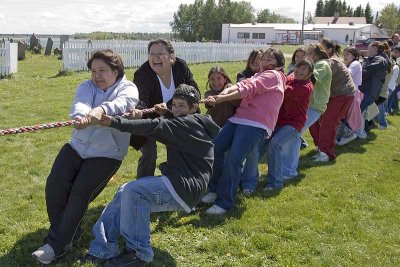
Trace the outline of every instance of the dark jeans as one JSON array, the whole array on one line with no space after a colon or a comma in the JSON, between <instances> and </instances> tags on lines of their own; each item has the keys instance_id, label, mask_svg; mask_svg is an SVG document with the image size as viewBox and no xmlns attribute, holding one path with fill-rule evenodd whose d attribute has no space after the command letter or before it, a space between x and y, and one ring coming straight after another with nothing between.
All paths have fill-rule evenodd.
<instances>
[{"instance_id":1,"label":"dark jeans","mask_svg":"<svg viewBox=\"0 0 400 267\"><path fill-rule=\"evenodd\" d=\"M397 85L394 91L389 95L388 102L388 112L391 113L392 111L392 109L399 109L398 103L398 99L397 94L400 90L400 85Z\"/></svg>"},{"instance_id":2,"label":"dark jeans","mask_svg":"<svg viewBox=\"0 0 400 267\"><path fill-rule=\"evenodd\" d=\"M66 246L72 242L80 230L80 224L87 209L90 202L94 200L97 196L105 187L110 179L120 167L121 161L115 159L100 157L83 159L79 155L69 144L65 144L60 151L55 160L50 173L47 179L45 192L47 209L50 225L47 241L55 252L56 256L60 256L64 254Z\"/></svg>"},{"instance_id":3,"label":"dark jeans","mask_svg":"<svg viewBox=\"0 0 400 267\"><path fill-rule=\"evenodd\" d=\"M364 112L368 107L368 106L372 105L375 101L375 98L365 93L361 102L360 106L361 112Z\"/></svg>"},{"instance_id":4,"label":"dark jeans","mask_svg":"<svg viewBox=\"0 0 400 267\"><path fill-rule=\"evenodd\" d=\"M137 170L137 177L139 178L141 177L154 176L156 166L157 154L157 147L155 139L148 137L144 144L143 145L140 149L143 155L139 158Z\"/></svg>"}]
</instances>

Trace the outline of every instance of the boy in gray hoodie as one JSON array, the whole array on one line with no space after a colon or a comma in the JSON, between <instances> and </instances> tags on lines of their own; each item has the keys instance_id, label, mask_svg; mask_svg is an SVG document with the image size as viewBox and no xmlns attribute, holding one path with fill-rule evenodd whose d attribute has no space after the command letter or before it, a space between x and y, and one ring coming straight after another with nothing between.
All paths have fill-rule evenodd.
<instances>
[{"instance_id":1,"label":"boy in gray hoodie","mask_svg":"<svg viewBox=\"0 0 400 267\"><path fill-rule=\"evenodd\" d=\"M154 255L150 242L150 214L154 212L173 211L182 211L190 212L207 191L207 186L211 175L214 156L212 139L219 133L219 128L208 115L195 114L200 98L198 91L193 87L182 83L174 93L172 104L172 112L159 112L165 116L153 119L141 119L142 115L140 110L133 110L131 115L132 121L118 116L113 117L105 116L100 124L117 129L123 132L128 132L138 135L149 136L166 145L167 153L167 162L160 165L162 176L152 176L141 178L125 184L120 187L114 198L107 206L93 228L95 239L91 242L88 254L80 259L80 263L91 262L99 262L107 260L105 266L144 266L146 262L151 262ZM124 237L127 249L126 253L120 254L118 239L120 235Z\"/></svg>"}]
</instances>

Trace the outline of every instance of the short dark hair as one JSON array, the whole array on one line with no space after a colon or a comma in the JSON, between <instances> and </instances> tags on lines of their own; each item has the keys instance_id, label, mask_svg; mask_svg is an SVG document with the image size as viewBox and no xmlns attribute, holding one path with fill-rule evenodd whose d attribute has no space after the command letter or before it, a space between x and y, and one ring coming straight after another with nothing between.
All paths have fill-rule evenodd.
<instances>
[{"instance_id":1,"label":"short dark hair","mask_svg":"<svg viewBox=\"0 0 400 267\"><path fill-rule=\"evenodd\" d=\"M274 47L270 47L272 48L268 48L265 52L264 55L267 54L273 55L273 56L277 62L277 63L276 67L281 68L283 68L285 65L285 58L282 52L278 49Z\"/></svg>"},{"instance_id":2,"label":"short dark hair","mask_svg":"<svg viewBox=\"0 0 400 267\"><path fill-rule=\"evenodd\" d=\"M329 54L329 57L333 55L334 54L338 55L339 53L340 55L341 48L342 47L335 42L329 39L325 38L324 37L321 41L322 44L328 48L331 48L332 50L331 54Z\"/></svg>"},{"instance_id":3,"label":"short dark hair","mask_svg":"<svg viewBox=\"0 0 400 267\"><path fill-rule=\"evenodd\" d=\"M359 59L359 50L355 47L347 47L344 49L344 53L348 52L349 53L353 55L354 59L354 60L358 61Z\"/></svg>"},{"instance_id":4,"label":"short dark hair","mask_svg":"<svg viewBox=\"0 0 400 267\"><path fill-rule=\"evenodd\" d=\"M313 73L314 69L314 65L312 61L309 59L306 58L301 60L295 65L296 67L303 66L308 66L308 67L310 71L310 73Z\"/></svg>"},{"instance_id":5,"label":"short dark hair","mask_svg":"<svg viewBox=\"0 0 400 267\"><path fill-rule=\"evenodd\" d=\"M253 49L249 55L249 56L246 63L246 67L244 68L249 69L250 69L250 65L252 64L259 54L263 55L263 50L261 49Z\"/></svg>"},{"instance_id":6,"label":"short dark hair","mask_svg":"<svg viewBox=\"0 0 400 267\"><path fill-rule=\"evenodd\" d=\"M304 48L302 47L298 47L300 48L297 48L294 52L292 56L292 60L291 63L294 64L295 64L295 58L297 53L300 52L304 52L302 53L306 54L306 52Z\"/></svg>"},{"instance_id":7,"label":"short dark hair","mask_svg":"<svg viewBox=\"0 0 400 267\"><path fill-rule=\"evenodd\" d=\"M190 108L191 106L191 108L195 105L193 104L198 104L200 101L200 94L198 90L194 87L190 85L184 84L180 84L176 89L173 96L173 99L182 99L186 101Z\"/></svg>"},{"instance_id":8,"label":"short dark hair","mask_svg":"<svg viewBox=\"0 0 400 267\"><path fill-rule=\"evenodd\" d=\"M117 80L123 77L125 73L124 72L124 68L123 61L120 55L110 49L105 49L101 50L98 50L93 53L87 63L87 66L90 71L93 60L97 59L101 59L102 60L113 70L117 70L118 72Z\"/></svg>"}]
</instances>

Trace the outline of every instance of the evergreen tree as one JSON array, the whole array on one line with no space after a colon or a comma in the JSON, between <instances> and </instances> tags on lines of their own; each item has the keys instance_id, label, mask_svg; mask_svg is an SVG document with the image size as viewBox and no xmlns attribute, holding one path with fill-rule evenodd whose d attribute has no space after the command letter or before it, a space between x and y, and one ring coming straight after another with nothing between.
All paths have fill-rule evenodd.
<instances>
[{"instance_id":1,"label":"evergreen tree","mask_svg":"<svg viewBox=\"0 0 400 267\"><path fill-rule=\"evenodd\" d=\"M315 13L314 13L316 17L320 17L324 16L324 4L323 0L318 0L316 4L316 8Z\"/></svg>"},{"instance_id":2,"label":"evergreen tree","mask_svg":"<svg viewBox=\"0 0 400 267\"><path fill-rule=\"evenodd\" d=\"M365 9L365 13L366 21L368 24L372 24L373 22L373 17L372 10L370 6L369 2L368 2Z\"/></svg>"}]
</instances>

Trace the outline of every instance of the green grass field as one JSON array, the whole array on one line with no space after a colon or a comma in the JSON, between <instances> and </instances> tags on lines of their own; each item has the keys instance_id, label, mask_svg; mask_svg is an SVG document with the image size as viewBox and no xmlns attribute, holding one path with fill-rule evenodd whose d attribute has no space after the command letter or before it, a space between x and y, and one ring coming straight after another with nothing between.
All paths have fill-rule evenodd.
<instances>
[{"instance_id":1,"label":"green grass field","mask_svg":"<svg viewBox=\"0 0 400 267\"><path fill-rule=\"evenodd\" d=\"M336 162L317 165L312 162L313 146L301 151L300 178L285 187L278 196L266 197L261 190L266 182L266 163L260 163L261 178L258 191L252 198L244 198L239 193L236 207L225 216L215 217L204 215L205 205L199 205L193 214L176 213L154 214L151 221L152 242L156 255L151 266L400 266L400 140L400 116L388 116L390 125L386 131L373 129L366 140L356 140L344 147L337 148L338 156ZM49 225L44 197L44 185L53 161L63 144L69 140L71 127L54 129L0 137L0 266L39 266L29 255L40 245ZM0 80L0 129L45 123L53 121L68 120L69 107L78 83L90 77L88 72L60 74L61 62L52 56L28 55L26 60L19 62L18 73L7 79ZM51 265L56 266L76 266L76 258L86 253L91 237L91 227L97 219L105 205L110 201L119 185L136 177L135 171L139 154L131 148L115 178L90 206L83 223L84 234L81 241L73 251ZM203 93L208 72L213 64L190 65L190 67ZM244 62L218 63L225 68L233 80L244 66ZM166 159L164 148L159 146L159 163ZM134 70L127 69L127 79L132 79ZM307 133L306 139L312 143Z\"/></svg>"}]
</instances>

